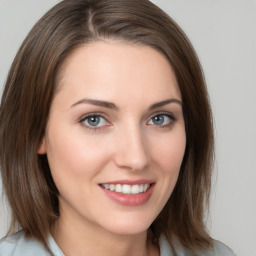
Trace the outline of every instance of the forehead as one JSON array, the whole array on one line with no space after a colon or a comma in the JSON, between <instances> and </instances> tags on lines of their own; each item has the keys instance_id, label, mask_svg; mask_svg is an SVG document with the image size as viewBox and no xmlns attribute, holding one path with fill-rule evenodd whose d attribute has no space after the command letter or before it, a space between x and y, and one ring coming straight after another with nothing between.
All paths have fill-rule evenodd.
<instances>
[{"instance_id":1,"label":"forehead","mask_svg":"<svg viewBox=\"0 0 256 256\"><path fill-rule=\"evenodd\" d=\"M65 90L68 95L72 95L77 94L77 97L84 93L91 97L103 97L112 100L111 98L119 95L119 99L123 96L130 96L135 98L147 95L150 97L163 97L167 94L180 98L180 93L174 72L166 57L158 51L148 46L142 45L131 44L115 41L100 41L82 45L71 54L65 61L60 69L58 82L60 91Z\"/></svg>"}]
</instances>

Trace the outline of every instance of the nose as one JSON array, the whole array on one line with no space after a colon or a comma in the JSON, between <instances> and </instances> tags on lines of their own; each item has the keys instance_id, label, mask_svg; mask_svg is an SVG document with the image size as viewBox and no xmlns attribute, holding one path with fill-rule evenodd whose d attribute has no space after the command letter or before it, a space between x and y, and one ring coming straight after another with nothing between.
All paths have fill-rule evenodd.
<instances>
[{"instance_id":1,"label":"nose","mask_svg":"<svg viewBox=\"0 0 256 256\"><path fill-rule=\"evenodd\" d=\"M115 157L114 157L116 165L121 168L124 168L136 172L145 170L148 166L150 162L149 150L147 144L146 138L142 130L138 127L131 127L133 128L128 128L121 132L121 130L117 137L116 144Z\"/></svg>"}]
</instances>

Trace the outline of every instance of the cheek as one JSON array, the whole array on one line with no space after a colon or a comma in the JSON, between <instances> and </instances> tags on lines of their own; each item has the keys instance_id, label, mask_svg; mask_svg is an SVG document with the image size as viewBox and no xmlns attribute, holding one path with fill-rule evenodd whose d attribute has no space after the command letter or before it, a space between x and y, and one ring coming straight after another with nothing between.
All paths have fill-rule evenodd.
<instances>
[{"instance_id":1,"label":"cheek","mask_svg":"<svg viewBox=\"0 0 256 256\"><path fill-rule=\"evenodd\" d=\"M85 135L80 131L71 133L67 131L62 131L57 129L58 133L52 131L48 139L47 148L47 155L49 163L53 178L57 184L55 185L67 184L69 183L71 185L77 183L82 182L83 178L89 179L95 175L100 171L108 160L108 144L103 141L95 136L89 135L91 136ZM75 183L70 182L73 180Z\"/></svg>"},{"instance_id":2,"label":"cheek","mask_svg":"<svg viewBox=\"0 0 256 256\"><path fill-rule=\"evenodd\" d=\"M185 132L181 129L179 131L167 134L164 136L158 138L158 142L156 145L156 139L154 142L155 146L153 148L151 143L152 162L155 166L152 166L152 171L153 170L157 179L157 184L156 188L155 201L158 202L158 210L157 215L161 211L170 197L172 193L177 182L180 170L184 155L186 144L186 137Z\"/></svg>"},{"instance_id":3,"label":"cheek","mask_svg":"<svg viewBox=\"0 0 256 256\"><path fill-rule=\"evenodd\" d=\"M186 138L185 131L182 131L182 130L177 133L170 134L170 136L166 137L159 141L158 142L153 148L152 146L153 150L152 156L154 157L154 161L158 163L161 167L163 174L167 176L178 174L182 163L185 151L186 145Z\"/></svg>"}]
</instances>

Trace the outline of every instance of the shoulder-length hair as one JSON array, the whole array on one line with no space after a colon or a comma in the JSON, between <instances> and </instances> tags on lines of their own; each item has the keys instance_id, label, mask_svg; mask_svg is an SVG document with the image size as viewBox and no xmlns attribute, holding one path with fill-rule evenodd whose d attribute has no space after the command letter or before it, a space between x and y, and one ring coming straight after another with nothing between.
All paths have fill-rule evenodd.
<instances>
[{"instance_id":1,"label":"shoulder-length hair","mask_svg":"<svg viewBox=\"0 0 256 256\"><path fill-rule=\"evenodd\" d=\"M187 142L185 153L176 187L164 208L151 226L152 241L156 242L161 234L165 234L170 243L174 236L185 246L193 251L211 246L212 240L207 232L204 221L205 214L209 201L213 153L213 133L211 112L203 74L198 58L188 39L176 23L164 12L148 0L64 0L51 9L36 23L22 44L14 60L8 76L2 98L0 110L0 160L3 183L12 211L12 228L17 222L28 236L33 236L47 246L47 239L52 225L59 213L58 202L58 191L53 182L46 157L37 154L37 150L44 135L50 107L58 85L58 73L61 65L72 52L83 44L100 40L111 39L141 45L147 45L162 53L168 60L175 73L178 83L182 98Z\"/></svg>"}]
</instances>

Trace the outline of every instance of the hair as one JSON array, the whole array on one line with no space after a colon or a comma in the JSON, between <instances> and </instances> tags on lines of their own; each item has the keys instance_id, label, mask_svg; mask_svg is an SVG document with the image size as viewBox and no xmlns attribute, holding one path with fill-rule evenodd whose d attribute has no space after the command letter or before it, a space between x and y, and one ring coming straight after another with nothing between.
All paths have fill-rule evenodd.
<instances>
[{"instance_id":1,"label":"hair","mask_svg":"<svg viewBox=\"0 0 256 256\"><path fill-rule=\"evenodd\" d=\"M185 153L177 183L173 192L167 203L157 218L150 227L152 241L156 243L161 234L165 234L170 243L176 238L186 247L193 251L212 247L212 240L207 231L205 224L205 214L209 204L213 157L213 137L212 118L208 95L202 70L197 55L185 34L169 16L148 0L64 0L47 12L34 26L22 44L14 60L9 72L2 98L0 109L0 163L4 188L12 211L12 217L11 230L17 222L27 237L32 236L47 246L47 241L51 226L59 216L58 191L52 179L46 156L36 154L45 133L50 107L58 86L58 76L62 63L79 47L88 43L110 39L134 44L150 46L163 54L168 60L176 76L182 98L187 141Z\"/></svg>"}]
</instances>

